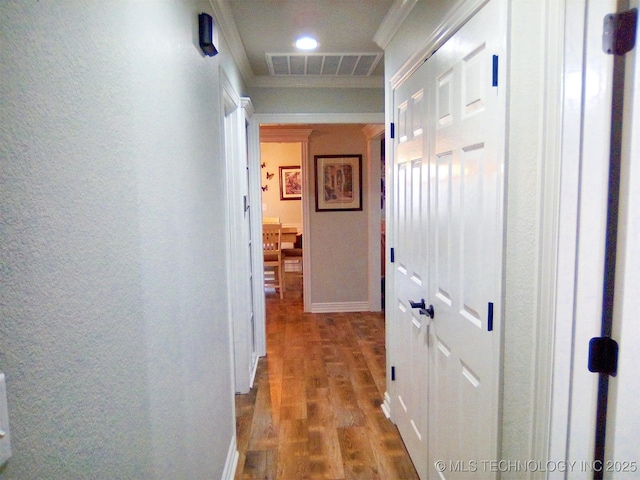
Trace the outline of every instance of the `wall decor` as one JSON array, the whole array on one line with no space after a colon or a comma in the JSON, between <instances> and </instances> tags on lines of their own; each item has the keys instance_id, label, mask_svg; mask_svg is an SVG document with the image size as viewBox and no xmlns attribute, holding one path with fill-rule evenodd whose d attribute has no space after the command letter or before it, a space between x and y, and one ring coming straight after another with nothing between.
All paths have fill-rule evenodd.
<instances>
[{"instance_id":1,"label":"wall decor","mask_svg":"<svg viewBox=\"0 0 640 480\"><path fill-rule=\"evenodd\" d=\"M314 159L315 167L315 186L316 212L329 211L362 211L362 155L315 155Z\"/></svg>"},{"instance_id":2,"label":"wall decor","mask_svg":"<svg viewBox=\"0 0 640 480\"><path fill-rule=\"evenodd\" d=\"M301 198L302 186L301 167L297 166L280 166L280 200L300 200Z\"/></svg>"}]
</instances>

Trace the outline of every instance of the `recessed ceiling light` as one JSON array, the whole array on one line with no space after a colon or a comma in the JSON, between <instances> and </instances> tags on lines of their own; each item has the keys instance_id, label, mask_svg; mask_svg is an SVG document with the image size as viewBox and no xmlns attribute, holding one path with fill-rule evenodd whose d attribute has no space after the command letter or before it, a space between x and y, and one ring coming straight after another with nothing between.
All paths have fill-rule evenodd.
<instances>
[{"instance_id":1,"label":"recessed ceiling light","mask_svg":"<svg viewBox=\"0 0 640 480\"><path fill-rule=\"evenodd\" d=\"M311 37L305 36L306 37L301 37L296 40L295 44L296 48L303 50L312 50L316 48L317 48L318 44L317 40Z\"/></svg>"}]
</instances>

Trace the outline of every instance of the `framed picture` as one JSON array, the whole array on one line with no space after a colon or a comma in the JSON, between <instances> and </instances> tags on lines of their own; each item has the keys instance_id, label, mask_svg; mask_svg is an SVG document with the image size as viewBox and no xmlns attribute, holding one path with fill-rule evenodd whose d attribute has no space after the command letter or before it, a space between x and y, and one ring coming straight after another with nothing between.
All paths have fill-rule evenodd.
<instances>
[{"instance_id":1,"label":"framed picture","mask_svg":"<svg viewBox=\"0 0 640 480\"><path fill-rule=\"evenodd\" d=\"M280 169L280 200L301 200L302 185L301 172L301 167L297 166L282 166Z\"/></svg>"},{"instance_id":2,"label":"framed picture","mask_svg":"<svg viewBox=\"0 0 640 480\"><path fill-rule=\"evenodd\" d=\"M362 211L362 155L315 155L314 159L315 165L315 186L316 212L329 211Z\"/></svg>"}]
</instances>

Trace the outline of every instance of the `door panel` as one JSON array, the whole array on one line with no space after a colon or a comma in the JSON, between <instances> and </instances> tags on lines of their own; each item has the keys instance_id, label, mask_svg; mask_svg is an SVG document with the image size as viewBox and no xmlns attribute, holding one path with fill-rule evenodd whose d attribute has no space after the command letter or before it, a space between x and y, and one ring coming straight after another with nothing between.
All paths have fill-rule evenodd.
<instances>
[{"instance_id":1,"label":"door panel","mask_svg":"<svg viewBox=\"0 0 640 480\"><path fill-rule=\"evenodd\" d=\"M454 478L462 473L454 471L437 472L433 463L442 459L447 466L474 461L482 467L482 460L497 458L500 357L501 252L503 168L504 156L505 100L501 90L493 85L492 71L494 56L503 57L501 41L504 32L500 25L500 2L493 0L466 24L427 62L430 66L426 80L435 112L430 122L435 131L430 163L435 173L431 179L433 200L429 216L432 239L431 262L438 267L431 270L428 298L434 303L435 317L430 330L431 355L430 377L437 379L429 388L430 408L435 409L429 417L431 470L429 477ZM492 472L483 472L484 478L491 478ZM442 441L444 434L450 441Z\"/></svg>"},{"instance_id":2,"label":"door panel","mask_svg":"<svg viewBox=\"0 0 640 480\"><path fill-rule=\"evenodd\" d=\"M494 56L504 59L505 19L502 1L493 0L485 6L394 92L398 133L395 146L396 209L394 216L396 251L395 275L396 311L392 328L396 338L394 357L400 359L394 389L397 405L392 402L394 417L421 478L453 478L467 474L461 470L474 460L481 470L483 460L496 459L499 433L499 388L501 347L502 249L505 130L505 88L493 86ZM431 321L408 303L422 299L434 306L435 318ZM495 473L482 471L482 478L492 478ZM444 461L445 470L435 467L438 461Z\"/></svg>"},{"instance_id":3,"label":"door panel","mask_svg":"<svg viewBox=\"0 0 640 480\"><path fill-rule=\"evenodd\" d=\"M410 301L419 302L425 293L428 277L426 247L427 231L428 191L427 164L424 160L425 138L423 89L414 81L408 81L397 93L403 98L396 110L396 120L398 127L395 161L396 195L396 207L395 216L397 251L394 274L396 287L395 310L393 314L395 337L402 354L397 356L396 384L392 398L392 408L396 413L395 420L418 471L424 479L427 471L426 454L428 433L426 420L428 360L427 317L420 314L419 309L411 308Z\"/></svg>"}]
</instances>

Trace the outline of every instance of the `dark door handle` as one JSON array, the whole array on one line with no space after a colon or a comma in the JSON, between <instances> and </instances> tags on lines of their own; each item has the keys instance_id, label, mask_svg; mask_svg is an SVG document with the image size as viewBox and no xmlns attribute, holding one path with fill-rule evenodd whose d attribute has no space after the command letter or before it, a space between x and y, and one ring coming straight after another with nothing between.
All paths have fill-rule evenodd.
<instances>
[{"instance_id":1,"label":"dark door handle","mask_svg":"<svg viewBox=\"0 0 640 480\"><path fill-rule=\"evenodd\" d=\"M421 315L425 315L432 319L433 319L435 314L433 305L429 305L429 307L425 309L426 308L421 308L419 312Z\"/></svg>"},{"instance_id":2,"label":"dark door handle","mask_svg":"<svg viewBox=\"0 0 640 480\"><path fill-rule=\"evenodd\" d=\"M410 300L409 301L410 304L412 308L416 308L425 309L426 307L424 298L423 300L422 298L420 302L414 302Z\"/></svg>"}]
</instances>

